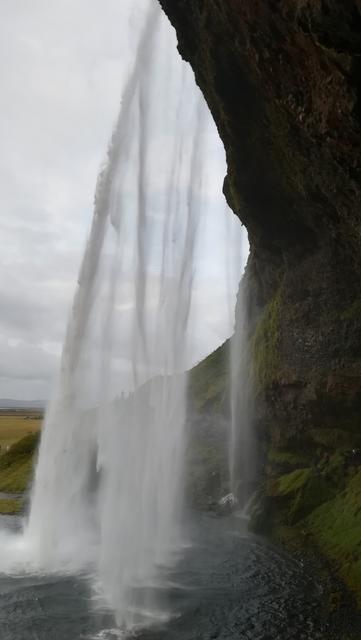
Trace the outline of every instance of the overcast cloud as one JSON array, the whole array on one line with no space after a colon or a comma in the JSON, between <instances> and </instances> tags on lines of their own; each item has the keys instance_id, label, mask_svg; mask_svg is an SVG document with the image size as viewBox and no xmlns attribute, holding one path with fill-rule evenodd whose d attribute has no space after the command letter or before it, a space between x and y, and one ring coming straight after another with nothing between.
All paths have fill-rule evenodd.
<instances>
[{"instance_id":1,"label":"overcast cloud","mask_svg":"<svg viewBox=\"0 0 361 640\"><path fill-rule=\"evenodd\" d=\"M0 11L0 72L2 80L0 111L0 217L1 239L0 274L0 397L27 399L47 398L58 366L62 342L80 261L91 219L96 178L117 113L127 61L128 41L119 35L124 16L120 0L2 0ZM200 355L218 345L231 331L232 305L237 277L235 269L230 293L224 292L226 245L220 236L228 231L214 217L210 220L199 258L201 267L194 304L204 311L204 326L199 328ZM232 241L231 263L237 264L236 249L239 238L234 219L229 222ZM212 252L212 243L218 245Z\"/></svg>"}]
</instances>

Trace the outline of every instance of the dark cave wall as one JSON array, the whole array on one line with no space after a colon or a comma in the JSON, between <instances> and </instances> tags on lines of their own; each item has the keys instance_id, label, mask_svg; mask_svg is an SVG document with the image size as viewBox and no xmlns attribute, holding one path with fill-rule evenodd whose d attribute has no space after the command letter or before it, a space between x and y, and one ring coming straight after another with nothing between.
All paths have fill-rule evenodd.
<instances>
[{"instance_id":1,"label":"dark cave wall","mask_svg":"<svg viewBox=\"0 0 361 640\"><path fill-rule=\"evenodd\" d=\"M353 432L359 432L361 403L361 235L360 217L361 195L361 1L308 0L159 0L177 30L180 53L193 67L197 81L208 102L226 149L228 169L224 190L229 203L249 232L251 251L246 277L248 282L257 412L257 424L276 445L295 438L304 441L314 428L346 428Z\"/></svg>"},{"instance_id":2,"label":"dark cave wall","mask_svg":"<svg viewBox=\"0 0 361 640\"><path fill-rule=\"evenodd\" d=\"M261 498L253 513L253 528L287 542L296 534L303 545L311 538L328 557L361 603L361 331L361 0L159 0L177 30L180 54L192 65L198 83L208 103L226 150L228 169L224 190L227 200L249 232L251 252L242 289L247 298L250 368L255 395L254 428L263 465Z\"/></svg>"}]
</instances>

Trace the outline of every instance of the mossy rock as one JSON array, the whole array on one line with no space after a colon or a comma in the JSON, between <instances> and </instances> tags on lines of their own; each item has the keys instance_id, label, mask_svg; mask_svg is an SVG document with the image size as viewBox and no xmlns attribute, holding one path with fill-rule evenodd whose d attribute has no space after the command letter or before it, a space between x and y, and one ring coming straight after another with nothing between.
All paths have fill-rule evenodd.
<instances>
[{"instance_id":1,"label":"mossy rock","mask_svg":"<svg viewBox=\"0 0 361 640\"><path fill-rule=\"evenodd\" d=\"M307 516L316 508L320 505L328 501L334 497L334 492L332 488L325 478L320 474L312 474L301 488L297 492L289 511L289 523L292 524L296 523Z\"/></svg>"},{"instance_id":2,"label":"mossy rock","mask_svg":"<svg viewBox=\"0 0 361 640\"><path fill-rule=\"evenodd\" d=\"M333 498L335 494L335 490L325 475L315 469L307 468L296 470L268 483L268 495L274 498L283 499L283 511L284 521L290 525L297 523L308 515L321 504Z\"/></svg>"},{"instance_id":3,"label":"mossy rock","mask_svg":"<svg viewBox=\"0 0 361 640\"><path fill-rule=\"evenodd\" d=\"M346 458L347 458L346 453L342 450L334 452L327 460L320 460L318 467L322 472L323 475L334 489L339 492L343 490L349 474L353 470L348 466Z\"/></svg>"},{"instance_id":4,"label":"mossy rock","mask_svg":"<svg viewBox=\"0 0 361 640\"><path fill-rule=\"evenodd\" d=\"M317 428L315 429L311 429L308 433L311 439L317 444L327 449L335 450L340 449L346 450L361 446L361 434L351 432L345 429L337 428Z\"/></svg>"},{"instance_id":5,"label":"mossy rock","mask_svg":"<svg viewBox=\"0 0 361 640\"><path fill-rule=\"evenodd\" d=\"M301 468L290 473L283 475L276 479L268 482L268 495L272 497L288 497L293 495L304 486L311 476L312 472L311 468Z\"/></svg>"},{"instance_id":6,"label":"mossy rock","mask_svg":"<svg viewBox=\"0 0 361 640\"><path fill-rule=\"evenodd\" d=\"M348 482L344 490L336 495L332 500L314 510L304 522L323 552L334 561L341 576L349 587L355 592L359 604L361 607L361 469Z\"/></svg>"},{"instance_id":7,"label":"mossy rock","mask_svg":"<svg viewBox=\"0 0 361 640\"><path fill-rule=\"evenodd\" d=\"M272 382L277 376L279 372L280 362L279 341L280 343L280 321L281 299L281 291L279 290L272 300L267 306L262 315L258 323L254 334L251 340L252 370L256 390L260 390Z\"/></svg>"},{"instance_id":8,"label":"mossy rock","mask_svg":"<svg viewBox=\"0 0 361 640\"><path fill-rule=\"evenodd\" d=\"M264 513L256 513L255 527L261 533L270 531L273 537L283 540L285 530L292 535L302 548L312 543L318 545L323 555L332 561L340 576L349 588L355 593L359 606L361 606L361 469L356 465L350 464L346 453L341 449L320 459L317 465L296 470L267 481L266 492L270 501L264 503Z\"/></svg>"},{"instance_id":9,"label":"mossy rock","mask_svg":"<svg viewBox=\"0 0 361 640\"><path fill-rule=\"evenodd\" d=\"M308 453L277 449L269 449L267 456L267 460L273 472L281 474L304 468L310 465L313 461L312 456Z\"/></svg>"}]
</instances>

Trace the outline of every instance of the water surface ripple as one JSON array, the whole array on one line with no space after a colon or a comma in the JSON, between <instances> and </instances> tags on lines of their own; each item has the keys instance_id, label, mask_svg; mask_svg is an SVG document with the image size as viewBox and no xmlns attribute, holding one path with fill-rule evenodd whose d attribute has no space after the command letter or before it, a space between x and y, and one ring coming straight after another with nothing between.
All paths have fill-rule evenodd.
<instances>
[{"instance_id":1,"label":"water surface ripple","mask_svg":"<svg viewBox=\"0 0 361 640\"><path fill-rule=\"evenodd\" d=\"M325 596L321 586L305 567L261 538L247 534L241 521L234 517L220 519L206 515L196 515L189 528L189 538L193 544L184 549L182 557L167 579L164 596L173 615L165 625L140 631L135 635L141 640L327 640L342 638L341 634L328 619L325 606ZM115 630L111 615L95 609L86 578L37 577L25 576L13 578L0 575L0 640L113 640L124 635Z\"/></svg>"}]
</instances>

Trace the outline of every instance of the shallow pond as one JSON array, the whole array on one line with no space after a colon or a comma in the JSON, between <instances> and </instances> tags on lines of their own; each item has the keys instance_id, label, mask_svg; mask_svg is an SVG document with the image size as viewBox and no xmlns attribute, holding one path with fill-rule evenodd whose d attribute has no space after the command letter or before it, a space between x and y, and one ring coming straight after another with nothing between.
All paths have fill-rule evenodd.
<instances>
[{"instance_id":1,"label":"shallow pond","mask_svg":"<svg viewBox=\"0 0 361 640\"><path fill-rule=\"evenodd\" d=\"M189 526L189 537L191 544L186 547L179 562L168 576L164 597L172 616L166 624L137 633L137 637L147 640L323 640L342 637L327 617L322 587L302 564L294 560L261 538L247 534L243 521L235 517L218 518L207 515L196 515ZM2 575L0 579L0 640L112 640L123 635L114 630L114 624L109 613L96 609L86 578L36 577L29 576L9 577ZM2 528L16 526L17 520L13 517L1 517Z\"/></svg>"}]
</instances>

